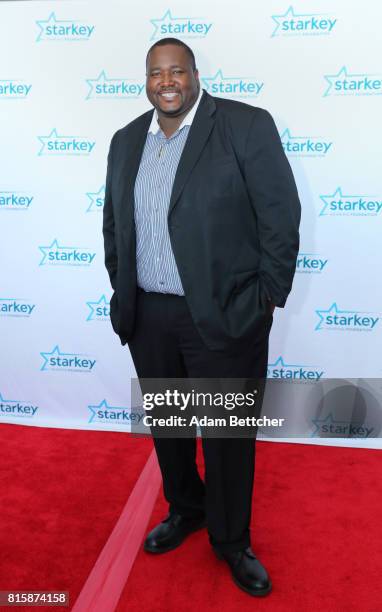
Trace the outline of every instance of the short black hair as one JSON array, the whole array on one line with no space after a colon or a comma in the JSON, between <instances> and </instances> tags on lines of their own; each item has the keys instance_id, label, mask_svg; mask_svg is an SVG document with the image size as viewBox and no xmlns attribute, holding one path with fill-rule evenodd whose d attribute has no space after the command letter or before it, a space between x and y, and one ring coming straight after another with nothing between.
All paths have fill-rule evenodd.
<instances>
[{"instance_id":1,"label":"short black hair","mask_svg":"<svg viewBox=\"0 0 382 612\"><path fill-rule=\"evenodd\" d=\"M173 45L183 47L189 56L191 61L192 68L195 72L196 68L196 63L194 54L191 48L187 44L180 40L175 38L168 37L159 40L152 45L148 51L146 58L146 66L147 64L149 55L153 49L159 46Z\"/></svg>"}]
</instances>

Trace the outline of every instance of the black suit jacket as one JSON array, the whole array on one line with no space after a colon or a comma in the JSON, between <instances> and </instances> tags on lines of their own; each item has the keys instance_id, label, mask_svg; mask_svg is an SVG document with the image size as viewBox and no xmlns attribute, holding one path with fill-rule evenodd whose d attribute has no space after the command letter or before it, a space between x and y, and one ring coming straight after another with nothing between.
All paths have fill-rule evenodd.
<instances>
[{"instance_id":1,"label":"black suit jacket","mask_svg":"<svg viewBox=\"0 0 382 612\"><path fill-rule=\"evenodd\" d=\"M168 211L168 226L172 248L192 318L202 338L211 350L220 350L265 333L270 317L269 300L282 308L291 289L299 243L300 204L293 176L272 117L267 111L239 102L212 97L204 91L187 139L177 170ZM134 331L136 299L136 241L134 217L134 185L153 110L142 115L117 132L112 138L108 159L103 224L105 263L114 292L110 302L112 326L125 345Z\"/></svg>"}]
</instances>

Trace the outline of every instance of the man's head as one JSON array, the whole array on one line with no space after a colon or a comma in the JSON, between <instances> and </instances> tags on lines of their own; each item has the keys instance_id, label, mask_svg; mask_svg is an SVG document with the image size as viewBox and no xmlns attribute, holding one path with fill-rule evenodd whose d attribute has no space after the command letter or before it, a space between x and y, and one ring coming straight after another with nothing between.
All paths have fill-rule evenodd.
<instances>
[{"instance_id":1,"label":"man's head","mask_svg":"<svg viewBox=\"0 0 382 612\"><path fill-rule=\"evenodd\" d=\"M200 87L198 72L196 68L194 55L191 49L183 42L174 38L166 38L158 41L149 49L146 59L146 91L148 99L160 114L170 117L177 117L187 112L197 99Z\"/></svg>"}]
</instances>

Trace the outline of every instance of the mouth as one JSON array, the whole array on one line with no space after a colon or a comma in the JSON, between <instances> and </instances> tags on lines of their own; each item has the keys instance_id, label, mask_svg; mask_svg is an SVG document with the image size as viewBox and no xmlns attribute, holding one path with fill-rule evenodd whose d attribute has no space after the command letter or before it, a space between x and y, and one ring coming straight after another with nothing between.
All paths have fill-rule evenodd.
<instances>
[{"instance_id":1,"label":"mouth","mask_svg":"<svg viewBox=\"0 0 382 612\"><path fill-rule=\"evenodd\" d=\"M180 95L178 92L159 92L158 95L159 96L165 100L168 101L173 101L176 97Z\"/></svg>"}]
</instances>

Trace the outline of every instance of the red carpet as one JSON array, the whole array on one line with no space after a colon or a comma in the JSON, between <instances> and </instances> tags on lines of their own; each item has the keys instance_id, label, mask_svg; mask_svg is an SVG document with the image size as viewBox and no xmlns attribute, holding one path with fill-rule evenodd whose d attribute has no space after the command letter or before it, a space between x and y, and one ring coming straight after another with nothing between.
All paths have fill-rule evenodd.
<instances>
[{"instance_id":1,"label":"red carpet","mask_svg":"<svg viewBox=\"0 0 382 612\"><path fill-rule=\"evenodd\" d=\"M103 612L107 610L114 610L118 603L123 589L141 546L147 530L147 526L157 499L161 483L161 475L154 447L143 469L113 530L95 564L73 607L73 612Z\"/></svg>"},{"instance_id":2,"label":"red carpet","mask_svg":"<svg viewBox=\"0 0 382 612\"><path fill-rule=\"evenodd\" d=\"M203 611L218 606L220 612L243 611L257 609L273 612L305 612L312 610L331 612L381 612L382 600L379 583L382 572L382 485L380 477L381 451L258 442L253 514L253 547L271 574L274 592L264 599L254 599L238 590L230 579L228 568L212 554L205 531L194 534L178 549L162 556L151 556L140 550L116 609L118 612ZM119 433L53 429L0 425L2 457L0 472L2 495L0 581L0 590L69 590L73 605L114 528L143 469L152 449L152 441ZM166 514L166 505L161 492L149 524L149 529Z\"/></svg>"},{"instance_id":3,"label":"red carpet","mask_svg":"<svg viewBox=\"0 0 382 612\"><path fill-rule=\"evenodd\" d=\"M0 590L69 590L72 607L114 526L152 450L152 440L140 438L138 442L125 433L54 429L2 424L0 428L1 465L0 470L1 502L0 541ZM36 610L41 608L23 606L20 610ZM44 609L67 610L64 606Z\"/></svg>"},{"instance_id":4,"label":"red carpet","mask_svg":"<svg viewBox=\"0 0 382 612\"><path fill-rule=\"evenodd\" d=\"M381 451L282 443L258 442L252 528L253 547L271 575L274 589L268 597L255 599L239 590L232 582L227 566L217 559L210 549L206 533L201 531L193 535L179 548L162 556L152 556L140 551L117 608L118 612L202 611L215 609L226 612L262 610L269 612L380 612L382 608L381 578L382 574L382 481L380 477L382 456ZM161 495L149 526L154 526L167 510Z\"/></svg>"}]
</instances>

